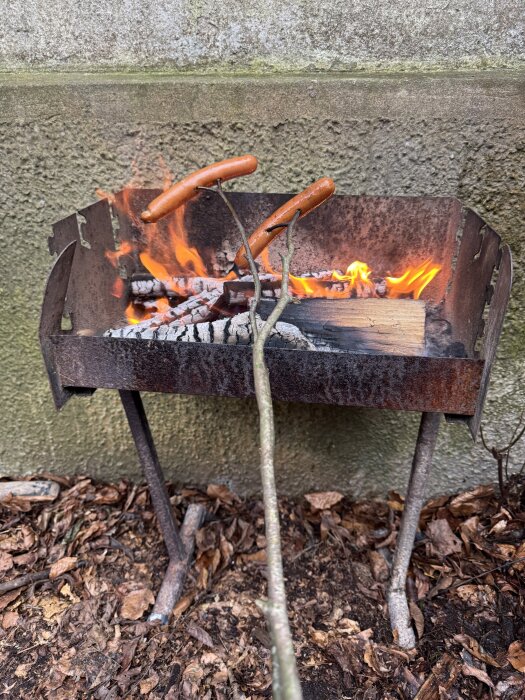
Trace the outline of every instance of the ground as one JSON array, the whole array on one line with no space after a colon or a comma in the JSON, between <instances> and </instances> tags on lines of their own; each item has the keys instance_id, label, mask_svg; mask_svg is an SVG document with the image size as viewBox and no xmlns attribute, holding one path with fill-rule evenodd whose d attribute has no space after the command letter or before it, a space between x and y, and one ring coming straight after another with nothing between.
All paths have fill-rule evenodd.
<instances>
[{"instance_id":1,"label":"ground","mask_svg":"<svg viewBox=\"0 0 525 700\"><path fill-rule=\"evenodd\" d=\"M167 562L146 487L124 482L103 485L84 477L68 479L46 475L60 483L60 496L52 503L29 503L14 499L0 505L0 592L8 580L32 572L45 572L41 580L0 595L0 694L9 698L97 699L132 698L270 699L271 695L269 640L265 622L254 601L265 596L265 543L262 505L257 499L241 500L224 486L210 485L207 490L169 488L179 522L189 502L203 502L209 510L209 519L198 535L196 555L184 593L167 628L145 622ZM391 636L385 602L385 585L403 506L402 498L393 492L386 501L354 502L335 493L312 495L297 501L281 499L285 565L291 622L305 699L316 700L343 698L374 700L405 699L525 698L525 622L524 618L525 522L525 484L517 478L511 483L505 505L490 484L462 494L429 500L423 512L408 587L419 643L415 652L399 650Z\"/></svg>"}]
</instances>

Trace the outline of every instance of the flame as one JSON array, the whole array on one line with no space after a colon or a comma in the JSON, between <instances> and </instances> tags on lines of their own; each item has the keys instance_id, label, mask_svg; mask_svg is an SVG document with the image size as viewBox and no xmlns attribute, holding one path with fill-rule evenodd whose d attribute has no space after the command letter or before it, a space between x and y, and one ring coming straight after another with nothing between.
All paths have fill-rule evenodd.
<instances>
[{"instance_id":1,"label":"flame","mask_svg":"<svg viewBox=\"0 0 525 700\"><path fill-rule=\"evenodd\" d=\"M107 258L116 269L121 257L133 253L138 256L145 269L157 279L161 280L169 290L184 297L189 289L174 282L173 278L209 277L205 263L198 250L189 244L189 238L185 225L185 206L181 207L157 224L146 224L140 219L138 207L133 201L133 189L142 184L136 163L132 163L133 176L118 198L99 189L97 194L108 199L112 207L119 207L139 232L138 244L123 240L118 250L105 252ZM339 270L328 270L317 276L290 276L290 291L297 297L347 298L352 297L387 297L394 298L407 297L419 299L424 289L441 270L441 266L428 259L416 266L408 266L399 277L377 275L364 261L356 260L348 265L344 273ZM146 309L132 303L126 307L126 317L129 323L137 323L151 316L152 311L166 311L169 307L168 299L158 299L155 306ZM260 255L263 270L280 278L280 273L271 265L269 251L267 247ZM171 185L173 178L164 160L159 156L164 190ZM121 299L127 287L119 277L114 283L112 293ZM235 279L235 275L231 273L221 279Z\"/></svg>"},{"instance_id":2,"label":"flame","mask_svg":"<svg viewBox=\"0 0 525 700\"><path fill-rule=\"evenodd\" d=\"M428 259L416 267L409 266L405 272L399 277L386 277L387 291L387 297L396 298L407 295L411 295L415 299L419 299L424 288L431 282L441 269L441 266L433 264L432 259Z\"/></svg>"}]
</instances>

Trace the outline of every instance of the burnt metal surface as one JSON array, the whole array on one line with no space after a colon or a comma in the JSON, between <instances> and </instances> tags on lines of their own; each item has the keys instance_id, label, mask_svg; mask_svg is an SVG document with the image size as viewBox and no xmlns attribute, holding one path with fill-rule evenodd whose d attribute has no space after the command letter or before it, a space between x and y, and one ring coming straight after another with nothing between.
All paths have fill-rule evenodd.
<instances>
[{"instance_id":1,"label":"burnt metal surface","mask_svg":"<svg viewBox=\"0 0 525 700\"><path fill-rule=\"evenodd\" d=\"M184 558L184 549L178 529L176 525L164 478L155 447L140 394L136 391L120 390L120 395L141 464L149 489L152 501L157 517L158 526L161 531L170 559L177 560Z\"/></svg>"},{"instance_id":2,"label":"burnt metal surface","mask_svg":"<svg viewBox=\"0 0 525 700\"><path fill-rule=\"evenodd\" d=\"M485 302L489 302L493 291L491 282L495 268L499 265L501 253L501 239L474 211L466 210L461 242L452 286L447 298L446 306L452 325L454 339L463 343L469 355L474 357L477 341L483 336L483 315ZM501 310L504 315L506 305Z\"/></svg>"},{"instance_id":3,"label":"burnt metal surface","mask_svg":"<svg viewBox=\"0 0 525 700\"><path fill-rule=\"evenodd\" d=\"M52 393L56 408L60 409L72 395L72 391L64 387L62 383L58 377L50 337L60 333L67 291L77 242L75 240L67 242L67 238L63 248L51 271L46 284L39 325L39 338Z\"/></svg>"},{"instance_id":4,"label":"burnt metal surface","mask_svg":"<svg viewBox=\"0 0 525 700\"><path fill-rule=\"evenodd\" d=\"M472 418L471 430L477 427L510 289L510 255L504 253L483 346L479 352L485 306L492 294L491 278L502 254L499 237L474 213L466 210L453 198L336 196L297 225L294 264L294 273L344 267L354 259L365 260L377 274L400 274L406 265L417 264L430 257L444 268L423 292L422 299L439 304L452 330L452 340L465 347L467 357L417 357L280 350L267 350L275 399L436 412ZM108 201L102 201L80 211L86 222L79 229L76 215L56 223L49 250L57 253L72 240L77 242L64 308L71 313L74 331L104 329L121 324L126 298L117 299L111 294L119 273L104 254L114 249L114 239L131 242L137 250L119 259L120 269L127 277L144 271L137 254L148 244L168 250L170 229L183 227L189 245L197 247L211 273L217 251L238 247L238 232L221 199L206 191L187 204L182 217L171 216L155 225L142 225L138 215L159 190L131 189L117 195L111 207L119 225L114 234ZM41 337L57 406L63 404L72 391L79 392L97 387L228 396L253 396L250 348L77 336L49 326ZM284 194L230 193L230 197L249 231L291 195ZM284 242L278 239L271 247L271 261L276 263ZM52 274L48 287L57 284Z\"/></svg>"},{"instance_id":5,"label":"burnt metal surface","mask_svg":"<svg viewBox=\"0 0 525 700\"><path fill-rule=\"evenodd\" d=\"M303 351L284 349L268 349L266 353L274 398L278 400L421 411L433 411L470 415L474 414L484 361L459 358L442 358ZM60 382L67 387L93 387L188 394L204 394L234 397L254 396L251 347L182 343L168 341L62 336L51 337Z\"/></svg>"},{"instance_id":6,"label":"burnt metal surface","mask_svg":"<svg viewBox=\"0 0 525 700\"><path fill-rule=\"evenodd\" d=\"M497 347L503 324L506 309L509 301L512 282L512 258L510 248L505 244L501 251L501 259L499 265L498 276L493 295L490 302L489 311L483 341L481 354L485 362L481 382L475 414L469 421L469 427L472 436L475 440L479 430L484 402L487 394L491 369L496 355Z\"/></svg>"}]
</instances>

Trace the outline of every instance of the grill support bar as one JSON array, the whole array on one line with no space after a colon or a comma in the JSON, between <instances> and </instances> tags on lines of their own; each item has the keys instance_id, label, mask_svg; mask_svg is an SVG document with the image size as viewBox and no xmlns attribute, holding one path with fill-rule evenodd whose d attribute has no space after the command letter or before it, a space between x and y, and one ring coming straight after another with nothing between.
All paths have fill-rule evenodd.
<instances>
[{"instance_id":1,"label":"grill support bar","mask_svg":"<svg viewBox=\"0 0 525 700\"><path fill-rule=\"evenodd\" d=\"M413 548L421 511L424 503L427 484L440 425L441 413L422 413L420 425L408 488L394 558L388 592L388 605L391 625L395 640L403 648L413 648L416 642L414 632L411 625L411 617L406 592L406 584L408 569Z\"/></svg>"},{"instance_id":2,"label":"grill support bar","mask_svg":"<svg viewBox=\"0 0 525 700\"><path fill-rule=\"evenodd\" d=\"M141 397L138 391L119 390L119 392L149 490L159 526L169 555L169 565L161 586L153 611L149 617L150 622L159 621L163 624L167 624L171 612L182 592L185 576L193 551L195 535L204 518L205 510L202 506L193 504L189 506L183 524L181 537L174 518L164 478Z\"/></svg>"}]
</instances>

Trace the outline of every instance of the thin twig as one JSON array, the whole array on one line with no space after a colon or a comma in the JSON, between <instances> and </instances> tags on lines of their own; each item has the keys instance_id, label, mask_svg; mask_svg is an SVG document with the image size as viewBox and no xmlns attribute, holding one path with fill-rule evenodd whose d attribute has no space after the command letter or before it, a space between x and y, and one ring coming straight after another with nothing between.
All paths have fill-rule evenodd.
<instances>
[{"instance_id":1,"label":"thin twig","mask_svg":"<svg viewBox=\"0 0 525 700\"><path fill-rule=\"evenodd\" d=\"M23 575L6 582L0 584L0 594L2 594L32 584L36 582L45 580L49 578L50 568L48 568L42 571Z\"/></svg>"},{"instance_id":2,"label":"thin twig","mask_svg":"<svg viewBox=\"0 0 525 700\"><path fill-rule=\"evenodd\" d=\"M254 343L257 337L258 331L256 321L256 309L259 303L261 296L261 284L257 269L248 240L245 228L241 221L239 216L223 190L221 180L218 178L216 188L210 187L198 187L201 189L218 193L230 212L237 226L246 252L246 256L253 279L255 292L254 297L249 303L249 315L252 328Z\"/></svg>"}]
</instances>

